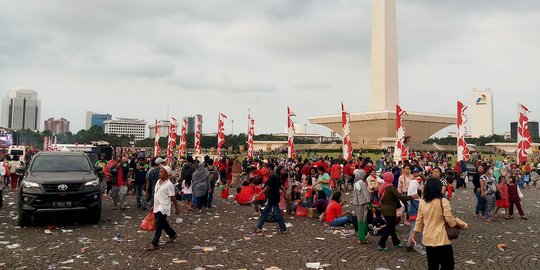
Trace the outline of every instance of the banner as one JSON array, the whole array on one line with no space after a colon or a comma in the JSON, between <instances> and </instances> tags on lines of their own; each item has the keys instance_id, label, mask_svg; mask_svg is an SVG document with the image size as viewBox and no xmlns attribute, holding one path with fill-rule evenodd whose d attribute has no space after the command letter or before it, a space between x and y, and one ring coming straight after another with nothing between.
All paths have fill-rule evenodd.
<instances>
[{"instance_id":1,"label":"banner","mask_svg":"<svg viewBox=\"0 0 540 270\"><path fill-rule=\"evenodd\" d=\"M43 151L48 151L49 145L49 139L48 137L44 137Z\"/></svg>"},{"instance_id":2,"label":"banner","mask_svg":"<svg viewBox=\"0 0 540 270\"><path fill-rule=\"evenodd\" d=\"M250 112L248 112L248 137L247 146L248 144L247 151L247 158L248 160L252 160L253 159L254 139L254 126L255 120L252 118L251 117Z\"/></svg>"},{"instance_id":3,"label":"banner","mask_svg":"<svg viewBox=\"0 0 540 270\"><path fill-rule=\"evenodd\" d=\"M58 151L57 138L57 137L54 133L53 137L53 141L51 149L53 151Z\"/></svg>"},{"instance_id":4,"label":"banner","mask_svg":"<svg viewBox=\"0 0 540 270\"><path fill-rule=\"evenodd\" d=\"M167 160L168 164L171 164L173 155L174 153L174 147L176 146L177 136L177 131L176 126L177 128L178 124L175 118L170 118L172 119L170 123L169 131L169 135L167 151Z\"/></svg>"},{"instance_id":5,"label":"banner","mask_svg":"<svg viewBox=\"0 0 540 270\"><path fill-rule=\"evenodd\" d=\"M201 138L202 134L201 135L202 123L202 115L197 115L196 118L195 129L196 127L195 135L194 152L197 156L198 155L202 154L201 142Z\"/></svg>"},{"instance_id":6,"label":"banner","mask_svg":"<svg viewBox=\"0 0 540 270\"><path fill-rule=\"evenodd\" d=\"M350 114L346 112L345 113L343 101L341 104L342 108L342 117L343 139L343 158L349 162L352 158L353 150L352 143L350 139Z\"/></svg>"},{"instance_id":7,"label":"banner","mask_svg":"<svg viewBox=\"0 0 540 270\"><path fill-rule=\"evenodd\" d=\"M408 151L406 147L405 146L405 130L402 119L402 115L407 113L405 112L407 111L402 110L400 106L396 104L396 142L394 152L394 161L396 164L400 161L405 161L408 157Z\"/></svg>"},{"instance_id":8,"label":"banner","mask_svg":"<svg viewBox=\"0 0 540 270\"><path fill-rule=\"evenodd\" d=\"M155 134L154 151L154 156L159 157L161 152L159 144L160 134L160 127L158 122L156 119L155 124Z\"/></svg>"},{"instance_id":9,"label":"banner","mask_svg":"<svg viewBox=\"0 0 540 270\"><path fill-rule=\"evenodd\" d=\"M184 117L183 122L181 129L181 132L179 146L179 159L186 154L187 144L186 134L187 130L187 118Z\"/></svg>"},{"instance_id":10,"label":"banner","mask_svg":"<svg viewBox=\"0 0 540 270\"><path fill-rule=\"evenodd\" d=\"M296 158L296 155L294 145L294 136L295 132L294 121L292 120L292 116L296 116L291 110L288 106L287 108L288 112L288 158Z\"/></svg>"},{"instance_id":11,"label":"banner","mask_svg":"<svg viewBox=\"0 0 540 270\"><path fill-rule=\"evenodd\" d=\"M227 117L225 114L221 113L219 113L218 126L218 132L217 137L218 135L217 142L217 155L220 156L221 156L221 149L223 146L225 142L224 124L224 120L228 118Z\"/></svg>"},{"instance_id":12,"label":"banner","mask_svg":"<svg viewBox=\"0 0 540 270\"><path fill-rule=\"evenodd\" d=\"M457 161L468 161L470 158L470 150L465 140L465 137L467 133L466 126L467 120L468 120L465 114L465 110L469 107L462 105L464 104L457 100Z\"/></svg>"},{"instance_id":13,"label":"banner","mask_svg":"<svg viewBox=\"0 0 540 270\"><path fill-rule=\"evenodd\" d=\"M526 107L518 103L518 111L519 115L517 141L518 142L517 157L519 164L527 161L528 154L530 149L532 145L532 139L528 127L528 118L527 114L529 111Z\"/></svg>"}]
</instances>

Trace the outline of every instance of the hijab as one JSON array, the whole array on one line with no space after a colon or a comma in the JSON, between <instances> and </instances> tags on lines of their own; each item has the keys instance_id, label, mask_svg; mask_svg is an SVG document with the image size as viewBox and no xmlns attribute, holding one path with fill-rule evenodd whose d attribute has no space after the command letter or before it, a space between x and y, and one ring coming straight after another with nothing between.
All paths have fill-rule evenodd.
<instances>
[{"instance_id":1,"label":"hijab","mask_svg":"<svg viewBox=\"0 0 540 270\"><path fill-rule=\"evenodd\" d=\"M201 165L198 165L197 169L193 174L192 180L192 184L194 184L206 181L209 175L209 171L205 168L204 164L199 164Z\"/></svg>"},{"instance_id":2,"label":"hijab","mask_svg":"<svg viewBox=\"0 0 540 270\"><path fill-rule=\"evenodd\" d=\"M383 176L384 184L381 186L378 193L379 199L382 199L384 195L385 189L390 186L393 186L394 176L391 172L387 172L383 174Z\"/></svg>"}]
</instances>

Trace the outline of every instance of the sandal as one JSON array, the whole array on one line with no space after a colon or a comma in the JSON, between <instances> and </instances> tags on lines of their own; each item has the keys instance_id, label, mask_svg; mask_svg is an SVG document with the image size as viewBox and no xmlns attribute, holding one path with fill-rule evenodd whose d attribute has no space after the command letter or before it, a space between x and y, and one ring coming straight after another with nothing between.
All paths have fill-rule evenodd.
<instances>
[{"instance_id":1,"label":"sandal","mask_svg":"<svg viewBox=\"0 0 540 270\"><path fill-rule=\"evenodd\" d=\"M282 235L287 234L287 231L280 231L279 230L278 235Z\"/></svg>"},{"instance_id":2,"label":"sandal","mask_svg":"<svg viewBox=\"0 0 540 270\"><path fill-rule=\"evenodd\" d=\"M173 235L175 236L169 238L169 240L165 243L169 244L174 243L174 242L177 237L177 235Z\"/></svg>"},{"instance_id":3,"label":"sandal","mask_svg":"<svg viewBox=\"0 0 540 270\"><path fill-rule=\"evenodd\" d=\"M529 219L527 217L523 216L521 216L521 219L525 220Z\"/></svg>"},{"instance_id":4,"label":"sandal","mask_svg":"<svg viewBox=\"0 0 540 270\"><path fill-rule=\"evenodd\" d=\"M154 251L160 248L158 247L160 246L156 246L152 244L153 245L149 245L151 246L146 249L146 250L150 252L150 251Z\"/></svg>"}]
</instances>

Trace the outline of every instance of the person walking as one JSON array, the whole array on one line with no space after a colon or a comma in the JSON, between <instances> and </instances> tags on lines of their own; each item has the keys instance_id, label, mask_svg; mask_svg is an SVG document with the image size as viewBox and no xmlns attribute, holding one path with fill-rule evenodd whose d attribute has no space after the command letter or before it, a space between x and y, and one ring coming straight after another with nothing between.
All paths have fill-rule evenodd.
<instances>
[{"instance_id":1,"label":"person walking","mask_svg":"<svg viewBox=\"0 0 540 270\"><path fill-rule=\"evenodd\" d=\"M207 198L211 184L210 181L210 174L207 168L206 169L204 163L200 163L197 168L197 170L193 173L192 182L192 192L194 199L196 208L201 212L203 207L207 202Z\"/></svg>"},{"instance_id":2,"label":"person walking","mask_svg":"<svg viewBox=\"0 0 540 270\"><path fill-rule=\"evenodd\" d=\"M205 206L208 208L212 208L212 206L214 194L215 187L217 182L219 178L219 173L217 169L214 165L214 161L210 159L209 159L206 164L207 164L207 169L209 173L210 184L209 189Z\"/></svg>"},{"instance_id":3,"label":"person walking","mask_svg":"<svg viewBox=\"0 0 540 270\"><path fill-rule=\"evenodd\" d=\"M279 206L280 198L280 192L284 192L286 198L288 196L287 191L282 184L281 179L282 175L286 174L284 166L278 166L277 170L271 174L262 191L254 196L256 198L263 194L267 194L267 201L255 229L255 233L261 233L264 223L272 211L277 220L279 225L279 233L277 234L282 234L286 233L286 225ZM268 167L273 172L274 164L270 163L269 162Z\"/></svg>"},{"instance_id":4,"label":"person walking","mask_svg":"<svg viewBox=\"0 0 540 270\"><path fill-rule=\"evenodd\" d=\"M136 165L134 172L135 177L134 178L134 182L135 192L136 196L137 208L146 211L146 199L143 192L144 192L146 185L146 176L150 168L150 167L146 162L145 158L140 158Z\"/></svg>"},{"instance_id":5,"label":"person walking","mask_svg":"<svg viewBox=\"0 0 540 270\"><path fill-rule=\"evenodd\" d=\"M8 162L9 172L10 177L11 189L12 191L16 191L16 190L18 186L19 179L19 175L17 174L16 170L22 166L21 163L19 156L20 155L14 155L12 160Z\"/></svg>"},{"instance_id":6,"label":"person walking","mask_svg":"<svg viewBox=\"0 0 540 270\"><path fill-rule=\"evenodd\" d=\"M452 216L450 203L447 199L443 198L442 189L442 184L438 179L430 178L426 183L424 187L423 198L419 205L418 213L412 239L413 243L417 243L417 234L422 232L422 244L426 247L426 251L428 263L428 269L431 270L439 269L444 270L450 270L454 269L454 256L452 246L446 231L445 223L451 227L455 227L461 230L467 230L467 224L459 219Z\"/></svg>"},{"instance_id":7,"label":"person walking","mask_svg":"<svg viewBox=\"0 0 540 270\"><path fill-rule=\"evenodd\" d=\"M368 230L367 216L370 205L371 198L370 193L364 180L365 176L365 171L361 170L364 174L364 175L355 175L354 183L353 188L353 198L352 200L353 210L356 215L358 222L358 242L361 244L368 244L365 238Z\"/></svg>"},{"instance_id":8,"label":"person walking","mask_svg":"<svg viewBox=\"0 0 540 270\"><path fill-rule=\"evenodd\" d=\"M485 214L485 200L482 195L482 189L483 183L481 179L481 177L484 173L484 167L481 165L477 167L476 173L473 177L474 193L477 199L477 202L475 210L475 215L479 218Z\"/></svg>"},{"instance_id":9,"label":"person walking","mask_svg":"<svg viewBox=\"0 0 540 270\"><path fill-rule=\"evenodd\" d=\"M242 166L238 159L239 158L235 158L233 163L232 170L232 180L231 187L235 188L240 186L240 176L242 172L243 171ZM222 179L222 183L226 183L225 179Z\"/></svg>"},{"instance_id":10,"label":"person walking","mask_svg":"<svg viewBox=\"0 0 540 270\"><path fill-rule=\"evenodd\" d=\"M484 216L487 223L493 222L494 209L495 210L496 195L495 195L498 191L497 185L494 177L493 176L493 170L490 168L485 174L481 176L481 181L485 182L482 186L482 197L484 198L486 203Z\"/></svg>"},{"instance_id":11,"label":"person walking","mask_svg":"<svg viewBox=\"0 0 540 270\"><path fill-rule=\"evenodd\" d=\"M521 216L521 219L526 220L527 218L525 215L521 205L521 200L519 186L518 188L517 182L518 182L516 177L512 175L511 177L510 175L510 181L507 186L508 187L509 209L509 217L508 215L506 219L513 219L514 208L514 204L517 207L519 215Z\"/></svg>"},{"instance_id":12,"label":"person walking","mask_svg":"<svg viewBox=\"0 0 540 270\"><path fill-rule=\"evenodd\" d=\"M155 214L156 226L155 234L150 246L147 249L147 251L153 251L159 249L159 242L163 229L170 239L166 243L173 243L177 237L177 233L172 229L167 220L167 216L171 216L171 205L175 206L175 214L180 215L180 210L177 203L175 189L173 183L169 180L172 170L170 166L160 166L159 176L159 180L156 184L154 194L154 204L153 213Z\"/></svg>"},{"instance_id":13,"label":"person walking","mask_svg":"<svg viewBox=\"0 0 540 270\"><path fill-rule=\"evenodd\" d=\"M387 239L391 236L394 247L398 248L402 247L401 243L396 233L396 210L401 207L400 201L406 202L407 201L412 200L412 196L406 196L399 193L397 189L393 186L394 176L391 172L386 172L383 176L384 184L379 191L379 195L381 207L381 212L384 217L386 221L386 228L381 237L378 245L377 249L383 251L387 251L386 245Z\"/></svg>"},{"instance_id":14,"label":"person walking","mask_svg":"<svg viewBox=\"0 0 540 270\"><path fill-rule=\"evenodd\" d=\"M151 207L153 206L154 194L154 189L156 184L159 179L160 166L161 166L164 161L164 159L157 157L159 158L152 159L150 164L153 168L149 169L146 175L146 201L148 202L147 206Z\"/></svg>"}]
</instances>

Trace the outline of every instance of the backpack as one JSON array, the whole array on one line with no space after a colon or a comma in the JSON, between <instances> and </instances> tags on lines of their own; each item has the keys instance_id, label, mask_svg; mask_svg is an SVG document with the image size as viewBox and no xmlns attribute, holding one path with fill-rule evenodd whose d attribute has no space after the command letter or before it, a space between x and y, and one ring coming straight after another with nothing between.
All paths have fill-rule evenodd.
<instances>
[{"instance_id":1,"label":"backpack","mask_svg":"<svg viewBox=\"0 0 540 270\"><path fill-rule=\"evenodd\" d=\"M211 178L211 183L213 186L217 182L219 178L219 174L216 169L217 168L213 168L215 169L209 170L209 174Z\"/></svg>"}]
</instances>

